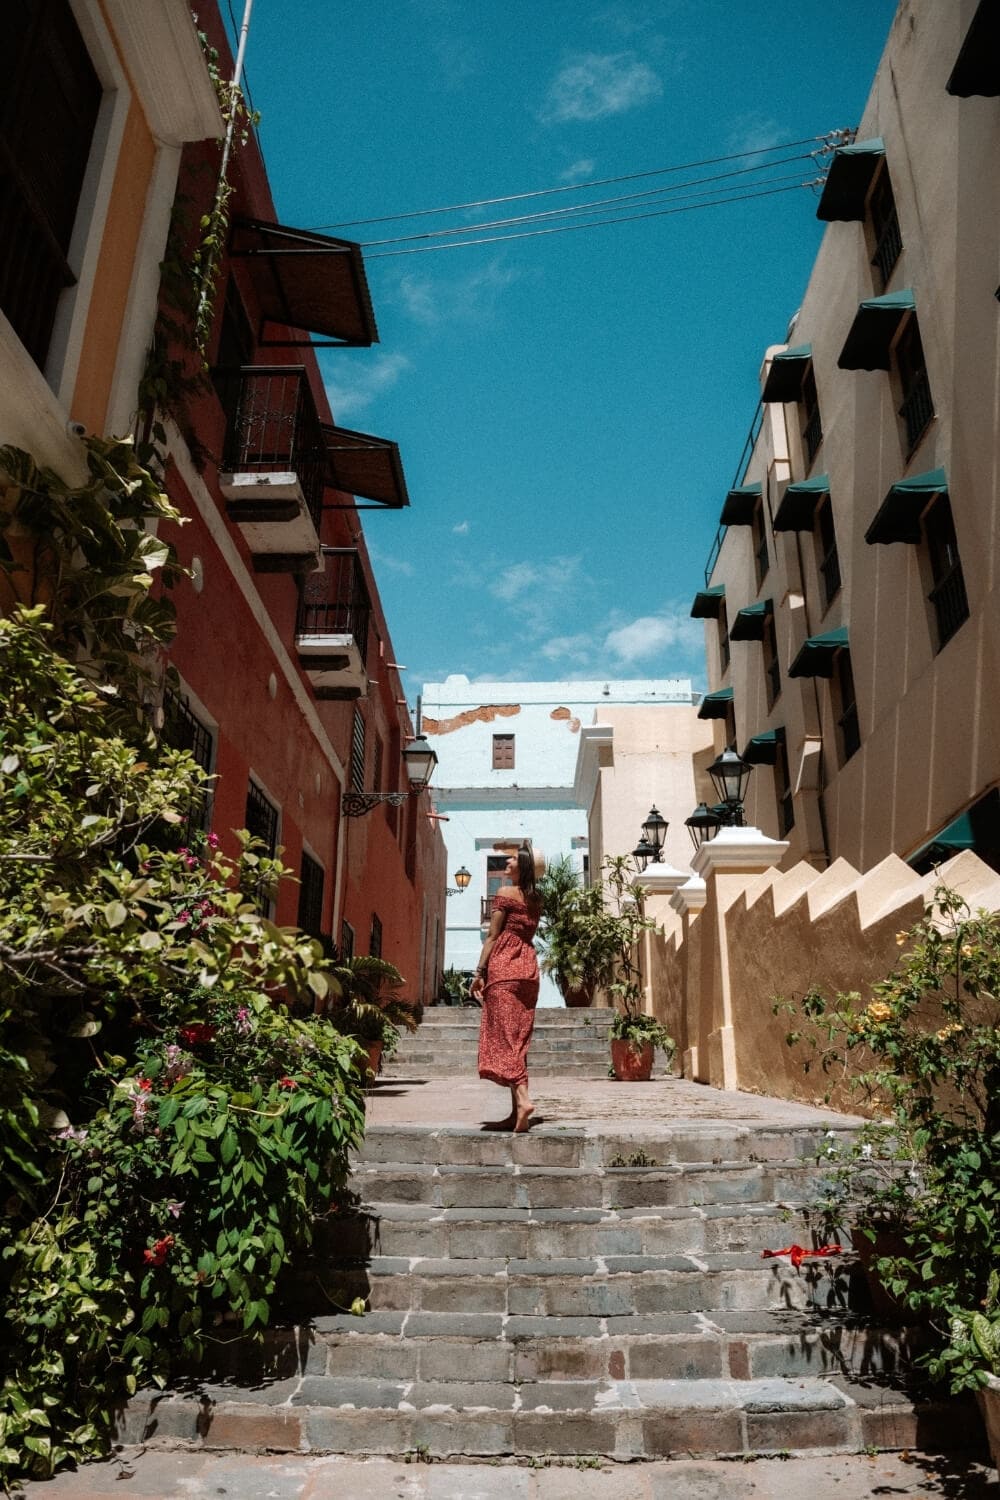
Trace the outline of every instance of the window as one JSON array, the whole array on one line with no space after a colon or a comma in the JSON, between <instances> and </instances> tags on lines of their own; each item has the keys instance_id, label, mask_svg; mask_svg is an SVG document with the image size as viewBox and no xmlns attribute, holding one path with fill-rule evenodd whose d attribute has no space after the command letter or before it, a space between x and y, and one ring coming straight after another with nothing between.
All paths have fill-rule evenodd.
<instances>
[{"instance_id":1,"label":"window","mask_svg":"<svg viewBox=\"0 0 1000 1500\"><path fill-rule=\"evenodd\" d=\"M506 884L506 866L510 855L506 853L494 853L486 857L486 893L481 899L481 923L489 922L492 910L492 900L502 886Z\"/></svg>"},{"instance_id":2,"label":"window","mask_svg":"<svg viewBox=\"0 0 1000 1500\"><path fill-rule=\"evenodd\" d=\"M374 748L373 783L371 788L375 791L383 790L382 785L384 750L384 746L381 736L376 734Z\"/></svg>"},{"instance_id":3,"label":"window","mask_svg":"<svg viewBox=\"0 0 1000 1500\"><path fill-rule=\"evenodd\" d=\"M324 871L322 866L303 850L300 872L300 885L297 924L303 931L314 937L321 936L324 886Z\"/></svg>"},{"instance_id":4,"label":"window","mask_svg":"<svg viewBox=\"0 0 1000 1500\"><path fill-rule=\"evenodd\" d=\"M816 515L814 538L824 612L841 588L841 576L831 501L828 496L821 502Z\"/></svg>"},{"instance_id":5,"label":"window","mask_svg":"<svg viewBox=\"0 0 1000 1500\"><path fill-rule=\"evenodd\" d=\"M720 599L717 618L720 667L720 673L725 673L729 666L731 656L727 609L724 599Z\"/></svg>"},{"instance_id":6,"label":"window","mask_svg":"<svg viewBox=\"0 0 1000 1500\"><path fill-rule=\"evenodd\" d=\"M915 315L909 318L896 344L894 352L901 396L899 412L903 425L907 457L913 453L934 415L934 407L918 323Z\"/></svg>"},{"instance_id":7,"label":"window","mask_svg":"<svg viewBox=\"0 0 1000 1500\"><path fill-rule=\"evenodd\" d=\"M773 706L781 691L781 677L777 646L776 626L773 611L769 608L765 614L762 638L763 662L764 666L768 709Z\"/></svg>"},{"instance_id":8,"label":"window","mask_svg":"<svg viewBox=\"0 0 1000 1500\"><path fill-rule=\"evenodd\" d=\"M933 585L928 598L935 612L938 640L938 651L942 649L969 616L969 609L950 501L947 495L941 495L933 504L924 521L924 528Z\"/></svg>"},{"instance_id":9,"label":"window","mask_svg":"<svg viewBox=\"0 0 1000 1500\"><path fill-rule=\"evenodd\" d=\"M804 374L799 401L800 429L802 445L803 462L806 472L810 469L821 444L823 436L817 389L811 360Z\"/></svg>"},{"instance_id":10,"label":"window","mask_svg":"<svg viewBox=\"0 0 1000 1500\"><path fill-rule=\"evenodd\" d=\"M369 947L369 954L374 957L380 958L382 954L383 931L381 921L377 914L372 913Z\"/></svg>"},{"instance_id":11,"label":"window","mask_svg":"<svg viewBox=\"0 0 1000 1500\"><path fill-rule=\"evenodd\" d=\"M0 104L0 220L5 228L0 243L0 306L37 365L44 369L61 293L76 282L68 256L103 91L67 0L22 0L21 4L4 6L1 32L5 62L5 86Z\"/></svg>"},{"instance_id":12,"label":"window","mask_svg":"<svg viewBox=\"0 0 1000 1500\"><path fill-rule=\"evenodd\" d=\"M278 809L256 783L251 779L248 789L245 817L245 825L251 836L263 842L265 855L272 859L277 851L279 815ZM262 879L252 891L261 914L269 914L273 904L271 891L267 882Z\"/></svg>"},{"instance_id":13,"label":"window","mask_svg":"<svg viewBox=\"0 0 1000 1500\"><path fill-rule=\"evenodd\" d=\"M513 769L515 765L515 736L511 734L494 734L492 738L492 769Z\"/></svg>"},{"instance_id":14,"label":"window","mask_svg":"<svg viewBox=\"0 0 1000 1500\"><path fill-rule=\"evenodd\" d=\"M163 707L164 719L162 733L164 743L175 749L188 751L205 772L211 774L214 762L214 737L211 729L203 723L179 694L169 690L164 694ZM189 837L193 830L207 829L210 823L211 805L211 787L207 786L193 800L188 810L187 833Z\"/></svg>"},{"instance_id":15,"label":"window","mask_svg":"<svg viewBox=\"0 0 1000 1500\"><path fill-rule=\"evenodd\" d=\"M353 927L346 921L342 921L341 932L340 955L341 960L346 962L353 958L355 949L355 935Z\"/></svg>"},{"instance_id":16,"label":"window","mask_svg":"<svg viewBox=\"0 0 1000 1500\"><path fill-rule=\"evenodd\" d=\"M769 570L769 558L763 501L759 499L753 513L751 528L755 565L756 579L758 591Z\"/></svg>"},{"instance_id":17,"label":"window","mask_svg":"<svg viewBox=\"0 0 1000 1500\"><path fill-rule=\"evenodd\" d=\"M880 291L886 291L892 273L902 249L902 243L896 206L888 170L884 166L877 178L869 203L869 212L874 249L871 262L877 273Z\"/></svg>"},{"instance_id":18,"label":"window","mask_svg":"<svg viewBox=\"0 0 1000 1500\"><path fill-rule=\"evenodd\" d=\"M832 683L834 711L837 727L839 763L843 765L855 754L860 745L860 736L853 675L849 651L843 648L836 655Z\"/></svg>"},{"instance_id":19,"label":"window","mask_svg":"<svg viewBox=\"0 0 1000 1500\"><path fill-rule=\"evenodd\" d=\"M774 766L774 783L777 806L779 837L784 839L794 826L794 808L785 734L783 730L777 732L775 761Z\"/></svg>"},{"instance_id":20,"label":"window","mask_svg":"<svg viewBox=\"0 0 1000 1500\"><path fill-rule=\"evenodd\" d=\"M366 725L362 711L356 708L354 712L352 732L351 751L350 780L351 791L364 791Z\"/></svg>"}]
</instances>

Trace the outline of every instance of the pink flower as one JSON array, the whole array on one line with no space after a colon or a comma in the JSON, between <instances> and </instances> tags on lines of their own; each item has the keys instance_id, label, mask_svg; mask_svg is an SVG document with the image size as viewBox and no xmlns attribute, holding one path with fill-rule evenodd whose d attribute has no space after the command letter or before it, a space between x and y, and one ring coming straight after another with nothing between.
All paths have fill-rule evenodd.
<instances>
[{"instance_id":1,"label":"pink flower","mask_svg":"<svg viewBox=\"0 0 1000 1500\"><path fill-rule=\"evenodd\" d=\"M192 920L192 913L188 910L185 909L178 914L176 919L179 924L189 924Z\"/></svg>"},{"instance_id":2,"label":"pink flower","mask_svg":"<svg viewBox=\"0 0 1000 1500\"><path fill-rule=\"evenodd\" d=\"M184 1200L178 1201L174 1200L167 1204L167 1212L176 1219L178 1219L184 1206Z\"/></svg>"},{"instance_id":3,"label":"pink flower","mask_svg":"<svg viewBox=\"0 0 1000 1500\"><path fill-rule=\"evenodd\" d=\"M241 1035L248 1035L252 1030L252 1024L249 1010L245 1007L240 1007L237 1011L235 1019L235 1029Z\"/></svg>"},{"instance_id":4,"label":"pink flower","mask_svg":"<svg viewBox=\"0 0 1000 1500\"><path fill-rule=\"evenodd\" d=\"M216 1037L217 1027L210 1023L192 1023L178 1029L178 1036L189 1046L211 1043Z\"/></svg>"},{"instance_id":5,"label":"pink flower","mask_svg":"<svg viewBox=\"0 0 1000 1500\"><path fill-rule=\"evenodd\" d=\"M208 847L213 850L219 849L220 843L220 837L215 833L213 832L208 834L206 841Z\"/></svg>"}]
</instances>

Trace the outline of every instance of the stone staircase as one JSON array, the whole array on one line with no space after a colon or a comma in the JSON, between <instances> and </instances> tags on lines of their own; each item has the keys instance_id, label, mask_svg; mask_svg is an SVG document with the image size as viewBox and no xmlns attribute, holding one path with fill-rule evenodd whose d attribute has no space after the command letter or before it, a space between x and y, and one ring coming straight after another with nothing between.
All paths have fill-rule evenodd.
<instances>
[{"instance_id":1,"label":"stone staircase","mask_svg":"<svg viewBox=\"0 0 1000 1500\"><path fill-rule=\"evenodd\" d=\"M529 1074L538 1077L564 1076L606 1078L610 1062L609 1030L615 1013L609 1009L569 1009L544 1007L537 1010L534 1031L528 1059ZM416 1033L403 1033L396 1053L383 1065L382 1078L474 1076L477 1064L480 1012L477 1006L433 1007L426 1009L421 1024ZM659 1071L654 1064L654 1076L664 1068L658 1053Z\"/></svg>"},{"instance_id":2,"label":"stone staircase","mask_svg":"<svg viewBox=\"0 0 1000 1500\"><path fill-rule=\"evenodd\" d=\"M825 1128L747 1126L722 1123L644 1129L543 1125L518 1138L464 1128L374 1127L357 1164L356 1186L364 1207L325 1222L308 1272L294 1278L301 1322L269 1331L262 1347L235 1338L189 1390L137 1396L122 1419L121 1440L162 1446L195 1442L207 1448L479 1458L602 1455L621 1460L916 1447L971 1448L979 1440L971 1407L914 1401L903 1380L916 1335L872 1323L851 1254L790 1266L787 1258L761 1259L761 1249L812 1243L800 1211L815 1181ZM347 1312L356 1296L371 1309L363 1318ZM324 1300L328 1312L305 1319Z\"/></svg>"}]
</instances>

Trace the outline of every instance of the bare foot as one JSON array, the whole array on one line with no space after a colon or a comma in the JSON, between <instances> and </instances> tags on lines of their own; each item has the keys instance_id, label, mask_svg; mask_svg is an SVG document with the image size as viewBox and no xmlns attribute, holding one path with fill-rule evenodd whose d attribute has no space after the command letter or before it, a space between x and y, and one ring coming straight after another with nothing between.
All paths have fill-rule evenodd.
<instances>
[{"instance_id":1,"label":"bare foot","mask_svg":"<svg viewBox=\"0 0 1000 1500\"><path fill-rule=\"evenodd\" d=\"M513 1112L509 1116L500 1121L484 1122L481 1127L483 1130L492 1131L510 1131L514 1130L516 1123L516 1117Z\"/></svg>"},{"instance_id":2,"label":"bare foot","mask_svg":"<svg viewBox=\"0 0 1000 1500\"><path fill-rule=\"evenodd\" d=\"M514 1129L514 1133L527 1133L530 1127L530 1123L531 1117L534 1113L534 1106L530 1102L518 1108Z\"/></svg>"}]
</instances>

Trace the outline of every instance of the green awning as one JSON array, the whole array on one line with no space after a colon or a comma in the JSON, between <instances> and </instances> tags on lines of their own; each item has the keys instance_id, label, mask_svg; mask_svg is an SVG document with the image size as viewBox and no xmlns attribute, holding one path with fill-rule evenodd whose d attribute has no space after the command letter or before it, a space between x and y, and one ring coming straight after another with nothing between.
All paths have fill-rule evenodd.
<instances>
[{"instance_id":1,"label":"green awning","mask_svg":"<svg viewBox=\"0 0 1000 1500\"><path fill-rule=\"evenodd\" d=\"M710 618L717 619L725 598L725 585L715 585L696 593L690 613L692 618Z\"/></svg>"},{"instance_id":2,"label":"green awning","mask_svg":"<svg viewBox=\"0 0 1000 1500\"><path fill-rule=\"evenodd\" d=\"M730 641L759 641L763 639L767 616L773 613L773 601L769 599L743 608L736 615L730 629Z\"/></svg>"},{"instance_id":3,"label":"green awning","mask_svg":"<svg viewBox=\"0 0 1000 1500\"><path fill-rule=\"evenodd\" d=\"M1000 94L1000 9L994 0L981 0L974 16L946 86L948 93L961 97L981 96L996 97Z\"/></svg>"},{"instance_id":4,"label":"green awning","mask_svg":"<svg viewBox=\"0 0 1000 1500\"><path fill-rule=\"evenodd\" d=\"M838 360L839 368L851 370L890 370L890 347L903 318L916 307L912 289L904 289L862 302Z\"/></svg>"},{"instance_id":5,"label":"green awning","mask_svg":"<svg viewBox=\"0 0 1000 1500\"><path fill-rule=\"evenodd\" d=\"M863 221L867 196L876 171L886 152L882 138L871 139L838 148L834 153L817 209L817 218L827 222Z\"/></svg>"},{"instance_id":6,"label":"green awning","mask_svg":"<svg viewBox=\"0 0 1000 1500\"><path fill-rule=\"evenodd\" d=\"M724 719L733 700L733 689L731 686L705 694L698 710L698 719Z\"/></svg>"},{"instance_id":7,"label":"green awning","mask_svg":"<svg viewBox=\"0 0 1000 1500\"><path fill-rule=\"evenodd\" d=\"M800 397L803 377L812 359L812 344L805 344L780 352L774 356L763 389L762 398L763 402L790 403L798 401Z\"/></svg>"},{"instance_id":8,"label":"green awning","mask_svg":"<svg viewBox=\"0 0 1000 1500\"><path fill-rule=\"evenodd\" d=\"M807 638L789 669L789 677L817 677L830 678L833 674L834 660L840 650L848 648L848 630L846 626L823 634Z\"/></svg>"},{"instance_id":9,"label":"green awning","mask_svg":"<svg viewBox=\"0 0 1000 1500\"><path fill-rule=\"evenodd\" d=\"M907 863L920 874L924 874L963 850L972 849L996 870L1000 851L1000 792L993 788L907 858Z\"/></svg>"},{"instance_id":10,"label":"green awning","mask_svg":"<svg viewBox=\"0 0 1000 1500\"><path fill-rule=\"evenodd\" d=\"M752 524L755 512L762 495L762 483L753 483L731 489L727 495L720 519L720 526L748 526Z\"/></svg>"},{"instance_id":11,"label":"green awning","mask_svg":"<svg viewBox=\"0 0 1000 1500\"><path fill-rule=\"evenodd\" d=\"M780 747L785 741L785 731L782 726L753 736L748 742L742 753L742 758L751 765L775 765Z\"/></svg>"},{"instance_id":12,"label":"green awning","mask_svg":"<svg viewBox=\"0 0 1000 1500\"><path fill-rule=\"evenodd\" d=\"M948 489L946 474L942 467L896 482L887 493L877 514L865 533L865 541L869 544L907 543L913 545L921 542L921 520L930 503Z\"/></svg>"},{"instance_id":13,"label":"green awning","mask_svg":"<svg viewBox=\"0 0 1000 1500\"><path fill-rule=\"evenodd\" d=\"M794 532L811 530L814 524L816 511L821 499L830 493L829 475L824 473L809 479L788 484L779 504L772 523L774 531Z\"/></svg>"}]
</instances>

